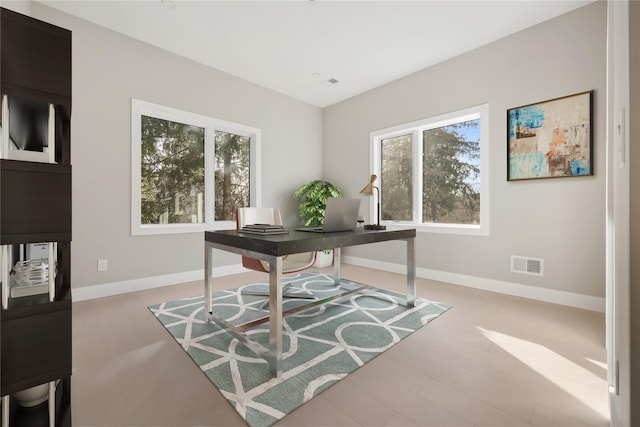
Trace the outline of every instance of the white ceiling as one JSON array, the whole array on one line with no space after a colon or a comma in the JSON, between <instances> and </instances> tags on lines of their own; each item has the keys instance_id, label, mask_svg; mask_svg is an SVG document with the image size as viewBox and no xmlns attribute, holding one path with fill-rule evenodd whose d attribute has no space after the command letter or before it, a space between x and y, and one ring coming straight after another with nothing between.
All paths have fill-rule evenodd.
<instances>
[{"instance_id":1,"label":"white ceiling","mask_svg":"<svg viewBox=\"0 0 640 427\"><path fill-rule=\"evenodd\" d=\"M118 1L86 0L80 1L41 0L42 3L228 73L320 107L324 107L410 74L523 29L585 5L594 0L431 1L191 1L184 0ZM336 84L327 86L323 83L332 78L338 80Z\"/></svg>"}]
</instances>

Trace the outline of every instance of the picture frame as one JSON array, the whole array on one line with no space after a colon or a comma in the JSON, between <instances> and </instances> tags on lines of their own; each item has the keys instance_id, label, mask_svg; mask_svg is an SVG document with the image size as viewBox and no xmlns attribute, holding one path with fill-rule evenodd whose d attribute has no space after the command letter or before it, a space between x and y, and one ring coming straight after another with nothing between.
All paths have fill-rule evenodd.
<instances>
[{"instance_id":1,"label":"picture frame","mask_svg":"<svg viewBox=\"0 0 640 427\"><path fill-rule=\"evenodd\" d=\"M587 176L593 175L593 156L592 105L593 90L513 108L507 110L507 181L566 177Z\"/></svg>"}]
</instances>

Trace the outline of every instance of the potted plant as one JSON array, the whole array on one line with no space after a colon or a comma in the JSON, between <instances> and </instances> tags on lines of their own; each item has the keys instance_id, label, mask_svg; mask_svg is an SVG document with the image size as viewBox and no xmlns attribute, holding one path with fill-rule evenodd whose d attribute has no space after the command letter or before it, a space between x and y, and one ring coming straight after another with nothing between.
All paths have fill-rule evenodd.
<instances>
[{"instance_id":1,"label":"potted plant","mask_svg":"<svg viewBox=\"0 0 640 427\"><path fill-rule=\"evenodd\" d=\"M342 191L332 183L324 180L315 180L299 187L293 194L299 203L298 205L299 215L302 220L305 227L322 226L325 213L327 199L330 197L339 198L342 196Z\"/></svg>"},{"instance_id":2,"label":"potted plant","mask_svg":"<svg viewBox=\"0 0 640 427\"><path fill-rule=\"evenodd\" d=\"M328 181L320 180L315 180L301 186L294 192L293 196L298 202L298 213L305 227L321 226L323 224L327 200L329 197L340 198L343 192L334 184ZM326 250L318 252L316 266L321 267L331 265L332 259L332 250Z\"/></svg>"}]
</instances>

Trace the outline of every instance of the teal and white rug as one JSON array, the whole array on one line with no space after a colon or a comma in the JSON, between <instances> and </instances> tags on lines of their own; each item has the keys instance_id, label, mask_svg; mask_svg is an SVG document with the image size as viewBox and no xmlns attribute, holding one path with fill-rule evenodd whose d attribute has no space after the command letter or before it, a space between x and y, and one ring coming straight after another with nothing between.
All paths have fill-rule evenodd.
<instances>
[{"instance_id":1,"label":"teal and white rug","mask_svg":"<svg viewBox=\"0 0 640 427\"><path fill-rule=\"evenodd\" d=\"M152 312L236 410L251 427L264 427L269 426L434 319L449 309L450 305L417 298L415 308L406 308L406 295L378 289L359 292L294 314L283 318L283 372L281 378L272 378L266 362L217 326L204 321L204 304L202 295L150 306ZM235 325L265 316L268 305L268 297L240 295L241 289L266 288L266 282L213 293L213 311ZM311 290L320 298L339 292L331 277L321 273L307 272L298 275L285 277L282 282L293 283L289 290ZM268 322L246 331L252 338L268 348L269 326ZM283 311L309 301L299 299L284 299ZM355 283L343 279L342 288L357 287Z\"/></svg>"}]
</instances>

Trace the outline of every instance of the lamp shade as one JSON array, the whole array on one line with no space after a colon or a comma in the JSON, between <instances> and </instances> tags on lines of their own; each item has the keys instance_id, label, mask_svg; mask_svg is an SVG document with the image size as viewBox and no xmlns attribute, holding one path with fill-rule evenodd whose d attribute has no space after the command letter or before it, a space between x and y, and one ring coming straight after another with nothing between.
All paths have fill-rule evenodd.
<instances>
[{"instance_id":1,"label":"lamp shade","mask_svg":"<svg viewBox=\"0 0 640 427\"><path fill-rule=\"evenodd\" d=\"M372 173L370 180L370 182L359 192L362 194L373 194L373 190L374 186L373 185L374 183L377 179L377 175L373 174Z\"/></svg>"}]
</instances>

